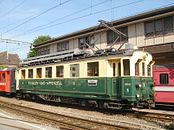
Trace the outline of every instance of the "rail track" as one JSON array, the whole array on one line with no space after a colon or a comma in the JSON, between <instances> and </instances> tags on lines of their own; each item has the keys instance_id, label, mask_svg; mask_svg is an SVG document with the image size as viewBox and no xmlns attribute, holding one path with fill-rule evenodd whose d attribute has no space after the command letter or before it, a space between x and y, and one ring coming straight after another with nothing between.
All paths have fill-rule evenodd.
<instances>
[{"instance_id":1,"label":"rail track","mask_svg":"<svg viewBox=\"0 0 174 130\"><path fill-rule=\"evenodd\" d=\"M131 115L137 118L143 119L156 120L166 122L173 122L174 124L174 113L172 114L161 112L157 112L154 110L155 111L151 110L135 110L134 113L128 113Z\"/></svg>"},{"instance_id":2,"label":"rail track","mask_svg":"<svg viewBox=\"0 0 174 130\"><path fill-rule=\"evenodd\" d=\"M145 128L149 129L153 128L156 130L160 129L152 126L142 125L144 124L142 124L123 121L114 122L114 124L112 120L109 121L110 123L98 121L90 120L69 116L61 114L54 113L37 109L25 106L22 106L18 104L9 103L4 101L0 101L0 108L3 108L7 110L7 109L14 112L33 117L51 124L53 124L61 129L74 130L114 130L140 130Z\"/></svg>"}]
</instances>

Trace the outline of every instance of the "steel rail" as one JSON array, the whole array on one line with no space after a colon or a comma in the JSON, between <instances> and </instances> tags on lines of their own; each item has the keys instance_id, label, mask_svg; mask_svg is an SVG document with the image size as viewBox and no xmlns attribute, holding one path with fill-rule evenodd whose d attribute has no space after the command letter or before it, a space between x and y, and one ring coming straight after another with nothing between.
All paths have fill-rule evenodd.
<instances>
[{"instance_id":1,"label":"steel rail","mask_svg":"<svg viewBox=\"0 0 174 130\"><path fill-rule=\"evenodd\" d=\"M69 116L61 114L49 112L48 111L40 110L38 109L25 106L22 106L17 104L9 103L4 101L0 101L0 107L1 107L15 111L15 112L24 114L29 115L36 118L40 120L43 120L52 123L50 124L54 124L57 126L69 129L76 130L98 130L102 129L109 130L138 130L143 127L141 124L134 124L122 121L119 121L120 124L110 124L106 122L95 121L93 120L84 119L76 117Z\"/></svg>"}]
</instances>

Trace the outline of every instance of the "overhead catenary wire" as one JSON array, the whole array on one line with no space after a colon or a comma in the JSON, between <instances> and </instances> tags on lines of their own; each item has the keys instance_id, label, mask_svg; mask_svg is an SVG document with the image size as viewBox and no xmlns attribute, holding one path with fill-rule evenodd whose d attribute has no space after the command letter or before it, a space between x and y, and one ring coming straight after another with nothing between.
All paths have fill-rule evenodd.
<instances>
[{"instance_id":1,"label":"overhead catenary wire","mask_svg":"<svg viewBox=\"0 0 174 130\"><path fill-rule=\"evenodd\" d=\"M146 0L138 0L136 1L124 4L117 6L115 6L111 8L109 8L102 10L91 13L92 12L89 13L78 17L72 18L68 20L61 22L49 25L48 24L43 27L38 29L38 27L31 29L28 31L21 34L20 34L13 36L12 37L12 38L21 36L25 35L29 33L32 33L42 30L53 27L63 24L77 20L83 18L93 15L99 14L105 12L109 11L113 9L119 8L130 5L145 1ZM88 7L90 10L91 7L92 6Z\"/></svg>"},{"instance_id":2,"label":"overhead catenary wire","mask_svg":"<svg viewBox=\"0 0 174 130\"><path fill-rule=\"evenodd\" d=\"M7 12L1 16L0 15L1 18L4 17L8 16L9 14L18 8L23 4L24 4L26 0L24 0L18 4L11 9Z\"/></svg>"},{"instance_id":3,"label":"overhead catenary wire","mask_svg":"<svg viewBox=\"0 0 174 130\"><path fill-rule=\"evenodd\" d=\"M32 31L43 27L54 23L58 21L72 16L82 12L90 9L94 7L99 6L107 2L108 2L110 1L106 0L104 1L103 1L99 3L93 4L95 5L89 6L87 7L74 12L66 15L62 17L60 17L47 23L48 24L42 24L44 25L37 26L27 31L27 32L31 32L29 31L33 32ZM17 34L20 35L22 34ZM92 12L91 13L92 15Z\"/></svg>"},{"instance_id":4,"label":"overhead catenary wire","mask_svg":"<svg viewBox=\"0 0 174 130\"><path fill-rule=\"evenodd\" d=\"M28 19L14 27L2 33L3 35L14 30L23 25L26 23L27 23L33 20L34 19L35 19L42 15L47 13L52 10L58 7L71 1L73 0L67 0L65 1L50 8L46 10L45 10L42 12Z\"/></svg>"}]
</instances>

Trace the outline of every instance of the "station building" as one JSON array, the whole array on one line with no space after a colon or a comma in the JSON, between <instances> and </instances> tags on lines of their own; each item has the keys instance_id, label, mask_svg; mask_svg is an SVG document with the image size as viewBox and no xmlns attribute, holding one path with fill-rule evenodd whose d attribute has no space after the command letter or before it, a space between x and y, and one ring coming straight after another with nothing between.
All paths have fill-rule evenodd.
<instances>
[{"instance_id":1,"label":"station building","mask_svg":"<svg viewBox=\"0 0 174 130\"><path fill-rule=\"evenodd\" d=\"M98 49L103 49L108 48L112 46L117 49L124 43L130 43L149 52L153 55L156 64L163 64L174 63L174 57L173 59L174 53L174 6L170 6L168 7L162 8L143 13L129 17L113 21L108 23L109 26L115 28L128 36L120 35L116 33L110 29L104 26L94 26L89 28L58 37L45 42L34 46L36 48L38 56L56 53L59 52L78 48L81 49L87 49L91 48L95 50ZM116 40L116 42L113 46L113 42ZM85 45L86 42L89 46ZM116 39L119 36L117 40Z\"/></svg>"}]
</instances>

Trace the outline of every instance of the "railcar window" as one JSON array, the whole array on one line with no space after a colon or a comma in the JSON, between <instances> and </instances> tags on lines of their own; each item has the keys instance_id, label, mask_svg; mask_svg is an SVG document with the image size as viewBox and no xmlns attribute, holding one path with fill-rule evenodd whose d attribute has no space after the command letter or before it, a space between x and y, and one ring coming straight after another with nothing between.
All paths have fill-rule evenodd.
<instances>
[{"instance_id":1,"label":"railcar window","mask_svg":"<svg viewBox=\"0 0 174 130\"><path fill-rule=\"evenodd\" d=\"M145 76L145 63L142 63L142 75Z\"/></svg>"},{"instance_id":2,"label":"railcar window","mask_svg":"<svg viewBox=\"0 0 174 130\"><path fill-rule=\"evenodd\" d=\"M45 76L47 78L51 78L52 76L52 67L46 67Z\"/></svg>"},{"instance_id":3,"label":"railcar window","mask_svg":"<svg viewBox=\"0 0 174 130\"><path fill-rule=\"evenodd\" d=\"M121 63L119 61L118 66L118 76L121 76Z\"/></svg>"},{"instance_id":4,"label":"railcar window","mask_svg":"<svg viewBox=\"0 0 174 130\"><path fill-rule=\"evenodd\" d=\"M56 66L56 77L63 77L64 75L64 66Z\"/></svg>"},{"instance_id":5,"label":"railcar window","mask_svg":"<svg viewBox=\"0 0 174 130\"><path fill-rule=\"evenodd\" d=\"M138 76L139 76L139 64L138 60L135 64L135 75Z\"/></svg>"},{"instance_id":6,"label":"railcar window","mask_svg":"<svg viewBox=\"0 0 174 130\"><path fill-rule=\"evenodd\" d=\"M28 78L33 78L33 69L29 69L28 72Z\"/></svg>"},{"instance_id":7,"label":"railcar window","mask_svg":"<svg viewBox=\"0 0 174 130\"><path fill-rule=\"evenodd\" d=\"M148 76L151 76L151 64L148 64L147 68L147 72Z\"/></svg>"},{"instance_id":8,"label":"railcar window","mask_svg":"<svg viewBox=\"0 0 174 130\"><path fill-rule=\"evenodd\" d=\"M42 68L37 68L37 78L41 78L42 76Z\"/></svg>"},{"instance_id":9,"label":"railcar window","mask_svg":"<svg viewBox=\"0 0 174 130\"><path fill-rule=\"evenodd\" d=\"M116 68L115 70L115 63L113 63L113 76L117 75L115 73Z\"/></svg>"},{"instance_id":10,"label":"railcar window","mask_svg":"<svg viewBox=\"0 0 174 130\"><path fill-rule=\"evenodd\" d=\"M79 77L79 64L71 64L70 67L70 76L73 77Z\"/></svg>"},{"instance_id":11,"label":"railcar window","mask_svg":"<svg viewBox=\"0 0 174 130\"><path fill-rule=\"evenodd\" d=\"M21 70L21 79L25 79L25 70Z\"/></svg>"},{"instance_id":12,"label":"railcar window","mask_svg":"<svg viewBox=\"0 0 174 130\"><path fill-rule=\"evenodd\" d=\"M99 63L97 62L93 62L91 63L87 63L87 67L88 71L87 74L88 72L88 76L99 76Z\"/></svg>"},{"instance_id":13,"label":"railcar window","mask_svg":"<svg viewBox=\"0 0 174 130\"><path fill-rule=\"evenodd\" d=\"M160 84L168 84L169 82L169 77L167 73L162 73L164 74L160 74Z\"/></svg>"},{"instance_id":14,"label":"railcar window","mask_svg":"<svg viewBox=\"0 0 174 130\"><path fill-rule=\"evenodd\" d=\"M130 75L130 60L128 59L124 59L126 60L123 60L124 74L125 75Z\"/></svg>"}]
</instances>

